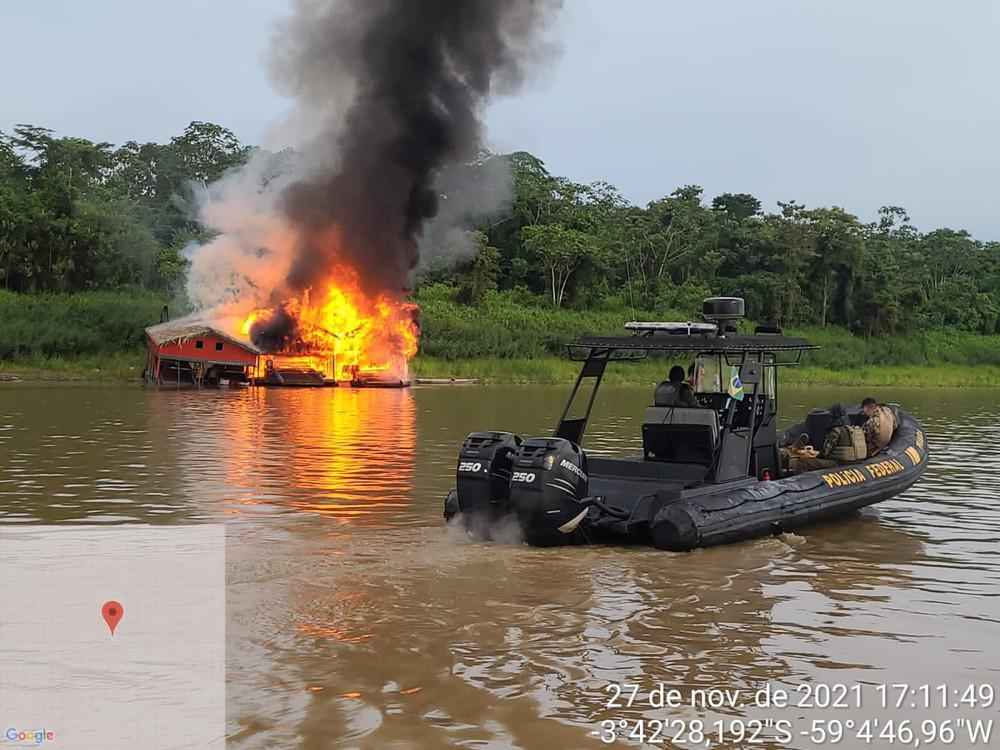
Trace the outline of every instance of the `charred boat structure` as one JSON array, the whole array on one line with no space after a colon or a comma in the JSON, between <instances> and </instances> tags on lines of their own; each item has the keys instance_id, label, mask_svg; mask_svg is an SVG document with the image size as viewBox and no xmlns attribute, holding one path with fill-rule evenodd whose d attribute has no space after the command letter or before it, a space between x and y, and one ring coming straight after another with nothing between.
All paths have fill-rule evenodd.
<instances>
[{"instance_id":1,"label":"charred boat structure","mask_svg":"<svg viewBox=\"0 0 1000 750\"><path fill-rule=\"evenodd\" d=\"M298 357L267 356L264 360L263 373L255 376L253 381L255 385L293 387L321 387L338 386L337 381L327 375L328 369L313 362L312 358Z\"/></svg>"},{"instance_id":2,"label":"charred boat structure","mask_svg":"<svg viewBox=\"0 0 1000 750\"><path fill-rule=\"evenodd\" d=\"M754 335L737 334L737 323L745 311L742 298L711 298L704 302L704 323L630 323L627 336L581 338L569 346L569 355L583 365L553 436L526 439L509 432L474 432L465 439L459 454L455 487L445 499L445 518L459 520L475 535L486 538L504 521L515 520L528 544L543 546L595 543L651 544L661 549L683 551L778 533L839 516L902 493L921 477L928 460L926 439L918 421L900 409L891 442L878 454L847 464L789 474L781 460L782 448L804 434L820 446L831 414L819 409L780 436L777 432L778 371L799 363L805 351L818 348L803 339L785 336L776 327L758 328ZM611 457L584 451L584 438L597 393L608 364L641 360L651 355L693 357L691 395L686 406L656 396L642 417L642 455ZM846 419L858 426L865 420L861 406L847 408Z\"/></svg>"}]
</instances>

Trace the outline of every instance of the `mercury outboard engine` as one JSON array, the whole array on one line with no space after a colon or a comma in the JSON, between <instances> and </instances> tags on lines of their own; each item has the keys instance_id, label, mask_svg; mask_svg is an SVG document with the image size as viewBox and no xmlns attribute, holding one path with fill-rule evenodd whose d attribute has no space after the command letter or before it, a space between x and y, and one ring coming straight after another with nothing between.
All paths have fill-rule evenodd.
<instances>
[{"instance_id":1,"label":"mercury outboard engine","mask_svg":"<svg viewBox=\"0 0 1000 750\"><path fill-rule=\"evenodd\" d=\"M449 493L445 503L445 519L450 520L461 512L466 528L478 536L488 539L492 525L510 512L509 493L512 459L522 442L519 436L505 432L474 432L467 436L460 450L456 476L456 489Z\"/></svg>"},{"instance_id":2,"label":"mercury outboard engine","mask_svg":"<svg viewBox=\"0 0 1000 750\"><path fill-rule=\"evenodd\" d=\"M571 543L576 540L579 525L587 513L588 506L580 503L588 494L589 485L586 456L578 445L562 438L533 438L525 440L514 456L510 485L510 503L526 541L534 546L551 546Z\"/></svg>"}]
</instances>

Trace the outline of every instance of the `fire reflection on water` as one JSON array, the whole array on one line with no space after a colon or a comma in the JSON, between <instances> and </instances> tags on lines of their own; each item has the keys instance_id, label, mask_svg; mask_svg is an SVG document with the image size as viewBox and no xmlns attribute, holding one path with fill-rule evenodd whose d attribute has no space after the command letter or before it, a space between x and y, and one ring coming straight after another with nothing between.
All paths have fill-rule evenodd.
<instances>
[{"instance_id":1,"label":"fire reflection on water","mask_svg":"<svg viewBox=\"0 0 1000 750\"><path fill-rule=\"evenodd\" d=\"M416 441L415 416L412 395L406 389L343 389L332 395L313 391L303 395L317 399L316 409L282 410L288 421L284 434L288 436L286 464L297 492L287 500L290 507L343 519L357 518L396 507L406 507L410 498Z\"/></svg>"},{"instance_id":2,"label":"fire reflection on water","mask_svg":"<svg viewBox=\"0 0 1000 750\"><path fill-rule=\"evenodd\" d=\"M416 445L415 411L412 394L407 389L376 389L326 388L280 389L252 388L218 396L227 400L223 409L205 394L187 394L184 421L173 428L185 434L176 444L183 472L181 482L189 495L200 503L217 499L225 513L232 516L274 512L275 506L318 514L345 522L358 521L406 507L411 498ZM164 402L163 416L169 420L178 405Z\"/></svg>"}]
</instances>

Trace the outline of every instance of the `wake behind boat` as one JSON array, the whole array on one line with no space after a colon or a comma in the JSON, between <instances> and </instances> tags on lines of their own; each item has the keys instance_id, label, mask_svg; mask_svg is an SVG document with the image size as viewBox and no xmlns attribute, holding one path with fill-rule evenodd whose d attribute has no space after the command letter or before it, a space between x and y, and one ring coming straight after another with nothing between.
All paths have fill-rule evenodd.
<instances>
[{"instance_id":1,"label":"wake behind boat","mask_svg":"<svg viewBox=\"0 0 1000 750\"><path fill-rule=\"evenodd\" d=\"M445 519L459 519L469 531L485 539L513 519L527 543L540 546L589 543L649 544L667 550L688 550L790 530L847 513L901 493L919 479L927 465L927 445L920 423L899 408L867 405L814 411L779 437L776 430L778 370L800 363L803 353L816 347L803 339L785 336L776 328L758 328L754 335L738 335L735 326L745 311L742 298L712 298L704 301L704 323L629 323L627 336L582 338L569 346L570 357L583 364L553 437L523 439L510 432L478 432L468 435L460 450L455 487L445 499ZM694 357L687 383L676 377L658 387L642 421L643 453L638 456L605 456L588 453L581 447L604 371L611 362L634 362L650 355ZM883 434L881 444L871 445L879 417ZM823 446L822 455L810 446Z\"/></svg>"}]
</instances>

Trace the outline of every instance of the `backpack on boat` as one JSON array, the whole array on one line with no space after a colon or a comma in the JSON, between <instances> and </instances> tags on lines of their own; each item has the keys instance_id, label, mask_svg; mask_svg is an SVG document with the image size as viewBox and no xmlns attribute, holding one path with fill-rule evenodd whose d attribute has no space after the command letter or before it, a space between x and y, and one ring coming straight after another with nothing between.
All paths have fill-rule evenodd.
<instances>
[{"instance_id":1,"label":"backpack on boat","mask_svg":"<svg viewBox=\"0 0 1000 750\"><path fill-rule=\"evenodd\" d=\"M822 453L824 457L832 459L840 463L851 463L865 460L868 453L864 430L860 427L851 425L840 425L831 429L825 439Z\"/></svg>"}]
</instances>

